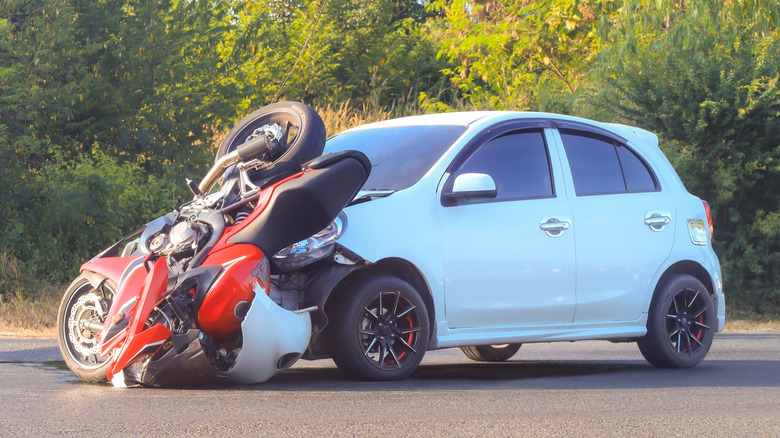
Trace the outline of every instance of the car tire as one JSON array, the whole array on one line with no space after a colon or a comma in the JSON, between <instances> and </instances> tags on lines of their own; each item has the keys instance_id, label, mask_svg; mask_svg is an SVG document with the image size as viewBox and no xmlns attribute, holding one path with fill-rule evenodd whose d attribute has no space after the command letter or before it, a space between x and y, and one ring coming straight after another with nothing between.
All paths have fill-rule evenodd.
<instances>
[{"instance_id":1,"label":"car tire","mask_svg":"<svg viewBox=\"0 0 780 438\"><path fill-rule=\"evenodd\" d=\"M84 275L79 275L68 287L60 303L57 319L57 335L59 348L66 364L76 375L88 382L105 382L111 361L111 352L107 357L99 358L100 345L94 335L98 333L85 326L87 322L103 324L106 317L102 316L110 307L110 302L114 295L114 290L104 282L99 291L94 288Z\"/></svg>"},{"instance_id":2,"label":"car tire","mask_svg":"<svg viewBox=\"0 0 780 438\"><path fill-rule=\"evenodd\" d=\"M314 109L300 102L278 102L258 109L242 119L231 129L221 143L216 154L215 162L247 141L256 130L266 125L278 125L282 130L282 137L279 141L283 148L283 153L268 165L252 173L252 178L256 181L272 177L287 172L297 172L301 170L301 165L321 155L325 146L326 132L324 122Z\"/></svg>"},{"instance_id":3,"label":"car tire","mask_svg":"<svg viewBox=\"0 0 780 438\"><path fill-rule=\"evenodd\" d=\"M460 351L468 358L475 361L490 362L502 362L506 361L516 354L522 344L518 343L514 344L506 344L484 345L459 347Z\"/></svg>"},{"instance_id":4,"label":"car tire","mask_svg":"<svg viewBox=\"0 0 780 438\"><path fill-rule=\"evenodd\" d=\"M334 361L342 371L356 378L383 381L404 379L414 371L421 361L427 349L429 336L429 320L425 304L416 289L401 279L386 276L365 278L346 290L342 290L335 302L335 315L331 320L333 330L330 344Z\"/></svg>"},{"instance_id":5,"label":"car tire","mask_svg":"<svg viewBox=\"0 0 780 438\"><path fill-rule=\"evenodd\" d=\"M667 280L653 298L648 318L647 334L638 340L639 349L646 360L656 367L667 368L685 368L695 366L701 362L707 354L712 343L717 324L714 304L708 290L698 279L688 275L675 275Z\"/></svg>"}]
</instances>

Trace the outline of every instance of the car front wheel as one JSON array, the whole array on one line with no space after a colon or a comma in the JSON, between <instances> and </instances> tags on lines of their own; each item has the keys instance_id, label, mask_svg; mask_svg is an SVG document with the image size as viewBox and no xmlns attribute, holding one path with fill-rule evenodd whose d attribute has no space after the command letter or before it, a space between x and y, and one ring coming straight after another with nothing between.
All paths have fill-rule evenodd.
<instances>
[{"instance_id":1,"label":"car front wheel","mask_svg":"<svg viewBox=\"0 0 780 438\"><path fill-rule=\"evenodd\" d=\"M697 279L688 275L678 275L669 279L653 299L648 318L648 333L638 340L639 349L647 361L657 367L670 368L680 368L693 367L702 361L708 352L712 343L716 325L715 310L711 296L705 286Z\"/></svg>"},{"instance_id":2,"label":"car front wheel","mask_svg":"<svg viewBox=\"0 0 780 438\"><path fill-rule=\"evenodd\" d=\"M429 323L425 305L418 292L409 284L397 278L384 276L366 278L348 290L342 291L335 303L335 315L331 320L334 329L331 344L333 359L339 369L355 377L372 380L398 380L408 377L420 363L426 351L429 337Z\"/></svg>"}]
</instances>

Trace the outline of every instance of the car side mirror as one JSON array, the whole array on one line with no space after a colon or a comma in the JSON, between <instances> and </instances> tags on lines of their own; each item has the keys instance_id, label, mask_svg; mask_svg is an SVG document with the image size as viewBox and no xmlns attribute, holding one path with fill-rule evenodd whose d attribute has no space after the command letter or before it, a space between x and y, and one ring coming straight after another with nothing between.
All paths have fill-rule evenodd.
<instances>
[{"instance_id":1,"label":"car side mirror","mask_svg":"<svg viewBox=\"0 0 780 438\"><path fill-rule=\"evenodd\" d=\"M451 206L463 200L494 199L497 195L497 190L495 182L491 176L483 173L464 173L456 177L453 183L452 188L449 192L445 193L445 198Z\"/></svg>"}]
</instances>

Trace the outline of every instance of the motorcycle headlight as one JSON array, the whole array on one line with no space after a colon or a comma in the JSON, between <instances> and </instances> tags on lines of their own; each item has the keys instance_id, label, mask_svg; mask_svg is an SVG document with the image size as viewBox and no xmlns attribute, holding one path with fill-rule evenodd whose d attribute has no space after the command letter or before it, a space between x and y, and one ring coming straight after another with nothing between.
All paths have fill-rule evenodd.
<instances>
[{"instance_id":1,"label":"motorcycle headlight","mask_svg":"<svg viewBox=\"0 0 780 438\"><path fill-rule=\"evenodd\" d=\"M281 250L272 257L276 265L282 270L287 271L296 269L319 260L328 256L333 252L335 242L345 231L347 224L347 218L345 212L340 212L336 219L326 228L305 240L300 241Z\"/></svg>"}]
</instances>

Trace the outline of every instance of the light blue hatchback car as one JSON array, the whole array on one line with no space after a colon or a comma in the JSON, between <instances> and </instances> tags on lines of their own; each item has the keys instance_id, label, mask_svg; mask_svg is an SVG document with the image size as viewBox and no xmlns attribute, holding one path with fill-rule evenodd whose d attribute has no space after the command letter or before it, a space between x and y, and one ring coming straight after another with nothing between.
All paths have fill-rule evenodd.
<instances>
[{"instance_id":1,"label":"light blue hatchback car","mask_svg":"<svg viewBox=\"0 0 780 438\"><path fill-rule=\"evenodd\" d=\"M659 367L692 367L706 356L716 332L724 329L725 303L718 260L711 246L712 226L708 204L688 192L659 147L656 135L637 128L551 114L507 112L469 112L408 117L361 126L329 138L325 152L353 149L365 152L373 166L365 187L330 228L277 254L273 298L288 309L318 306L312 317L315 332L305 358L332 357L340 368L360 378L387 380L408 377L429 349L459 347L471 360L503 362L514 355L522 343L587 340L634 341L649 362Z\"/></svg>"}]
</instances>

